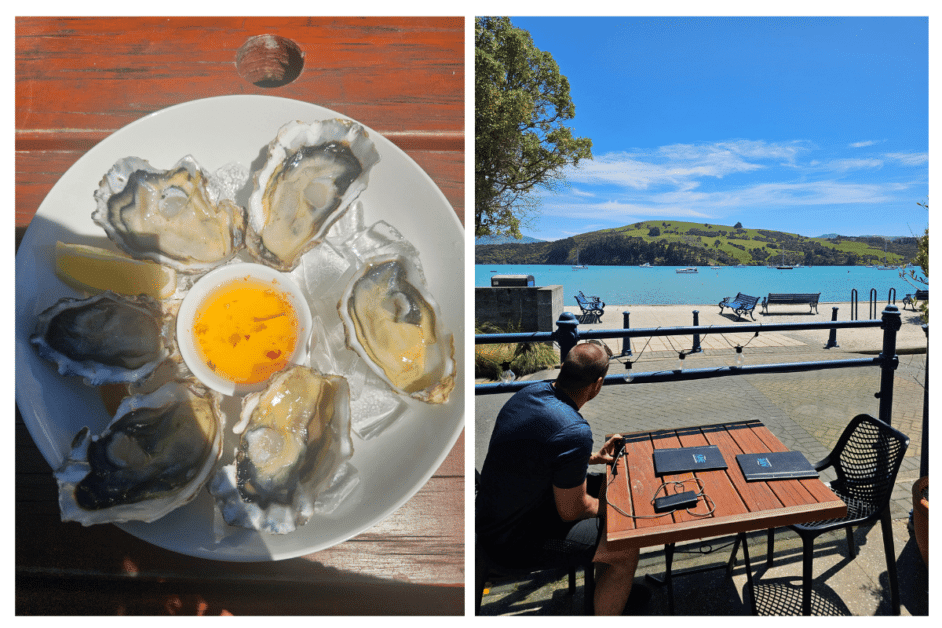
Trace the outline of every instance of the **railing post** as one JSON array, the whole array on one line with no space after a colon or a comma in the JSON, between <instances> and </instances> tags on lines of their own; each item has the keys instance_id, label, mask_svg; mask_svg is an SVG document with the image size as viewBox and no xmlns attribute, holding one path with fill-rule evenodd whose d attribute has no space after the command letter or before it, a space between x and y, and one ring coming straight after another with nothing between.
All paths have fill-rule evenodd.
<instances>
[{"instance_id":1,"label":"railing post","mask_svg":"<svg viewBox=\"0 0 942 628\"><path fill-rule=\"evenodd\" d=\"M921 460L920 463L920 477L929 476L929 442L928 438L929 424L928 416L929 400L929 350L928 341L929 327L927 323L921 326L925 333L927 341L926 364L926 368L924 386L924 405L922 431Z\"/></svg>"},{"instance_id":2,"label":"railing post","mask_svg":"<svg viewBox=\"0 0 942 628\"><path fill-rule=\"evenodd\" d=\"M563 312L557 320L557 329L554 333L554 338L560 347L560 358L561 362L565 359L569 351L578 343L578 319L572 312Z\"/></svg>"},{"instance_id":3,"label":"railing post","mask_svg":"<svg viewBox=\"0 0 942 628\"><path fill-rule=\"evenodd\" d=\"M697 353L702 352L700 341L700 336L697 332L693 336L693 345L690 353ZM699 326L698 317L699 311L694 309L693 314L693 326Z\"/></svg>"},{"instance_id":4,"label":"railing post","mask_svg":"<svg viewBox=\"0 0 942 628\"><path fill-rule=\"evenodd\" d=\"M824 348L827 349L838 347L836 336L837 331L836 328L831 328L830 330L828 342ZM837 320L839 307L832 307L832 322Z\"/></svg>"},{"instance_id":5,"label":"railing post","mask_svg":"<svg viewBox=\"0 0 942 628\"><path fill-rule=\"evenodd\" d=\"M623 338L623 343L621 357L632 356L632 351L629 337ZM630 316L630 311L623 311L623 329L630 329L630 324L629 320Z\"/></svg>"},{"instance_id":6,"label":"railing post","mask_svg":"<svg viewBox=\"0 0 942 628\"><path fill-rule=\"evenodd\" d=\"M858 295L856 289L852 289L851 294L851 305L850 303L851 315L850 320L858 320Z\"/></svg>"},{"instance_id":7,"label":"railing post","mask_svg":"<svg viewBox=\"0 0 942 628\"><path fill-rule=\"evenodd\" d=\"M883 323L880 327L884 330L881 370L881 381L880 390L876 395L879 399L879 419L891 425L893 395L894 373L898 365L898 358L896 354L897 333L901 327L901 316L897 306L890 304L884 310L882 316Z\"/></svg>"}]
</instances>

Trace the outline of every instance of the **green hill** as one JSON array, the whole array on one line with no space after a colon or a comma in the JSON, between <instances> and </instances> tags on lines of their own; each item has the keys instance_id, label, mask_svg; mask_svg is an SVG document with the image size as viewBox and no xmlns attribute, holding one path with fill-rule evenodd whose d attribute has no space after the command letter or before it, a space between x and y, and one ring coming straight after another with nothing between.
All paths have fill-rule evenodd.
<instances>
[{"instance_id":1,"label":"green hill","mask_svg":"<svg viewBox=\"0 0 942 628\"><path fill-rule=\"evenodd\" d=\"M784 232L669 220L665 221L645 221L618 228L592 232L552 242L518 243L475 246L475 264L570 264L575 262L577 251L581 265L638 265L646 263L657 266L758 265L781 264L816 266L828 265L843 266L882 264L899 265L906 265L917 253L918 241L917 237L899 238L888 241L880 236L849 237L843 236L812 238Z\"/></svg>"}]
</instances>

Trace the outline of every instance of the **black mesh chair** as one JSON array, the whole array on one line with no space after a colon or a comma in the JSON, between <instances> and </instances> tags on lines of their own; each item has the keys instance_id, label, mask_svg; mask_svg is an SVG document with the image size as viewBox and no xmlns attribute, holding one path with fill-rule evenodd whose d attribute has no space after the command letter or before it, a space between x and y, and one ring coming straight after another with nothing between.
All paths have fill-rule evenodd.
<instances>
[{"instance_id":1,"label":"black mesh chair","mask_svg":"<svg viewBox=\"0 0 942 628\"><path fill-rule=\"evenodd\" d=\"M528 577L537 572L562 569L568 570L570 595L574 594L576 589L576 570L579 565L568 563L563 556L566 548L560 547L561 559L558 565L529 568L510 567L502 564L499 557L488 553L475 538L475 614L479 615L485 586L488 581L497 578L508 578L519 579ZM594 577L594 564L591 560L587 563L581 565L584 575L584 614L593 615L595 582ZM480 473L475 469L475 498L477 496Z\"/></svg>"},{"instance_id":2,"label":"black mesh chair","mask_svg":"<svg viewBox=\"0 0 942 628\"><path fill-rule=\"evenodd\" d=\"M475 574L476 598L475 615L479 614L486 582L501 578L520 579L529 577L534 573L556 569L567 569L569 577L569 594L574 595L576 588L576 565L549 567L528 569L507 567L501 564L498 557L493 557L475 541ZM594 578L594 565L591 561L586 564L581 565L584 575L584 603L583 612L587 615L593 614L595 585Z\"/></svg>"},{"instance_id":3,"label":"black mesh chair","mask_svg":"<svg viewBox=\"0 0 942 628\"><path fill-rule=\"evenodd\" d=\"M811 612L811 597L813 544L816 536L842 527L846 530L849 558L855 558L856 551L852 527L881 521L893 611L897 616L900 612L900 600L890 514L890 498L902 460L909 443L909 438L894 428L869 415L862 414L855 417L846 428L831 453L814 466L819 472L832 466L838 476L830 484L830 488L847 504L848 510L844 518L788 526L800 535L803 545L802 613L808 616ZM768 529L767 565L771 566L774 546L774 529Z\"/></svg>"}]
</instances>

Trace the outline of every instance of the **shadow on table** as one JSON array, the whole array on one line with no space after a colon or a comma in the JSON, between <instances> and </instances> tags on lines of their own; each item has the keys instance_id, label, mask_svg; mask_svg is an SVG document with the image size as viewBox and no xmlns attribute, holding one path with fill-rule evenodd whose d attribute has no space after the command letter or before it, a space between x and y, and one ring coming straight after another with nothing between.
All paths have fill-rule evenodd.
<instances>
[{"instance_id":1,"label":"shadow on table","mask_svg":"<svg viewBox=\"0 0 942 628\"><path fill-rule=\"evenodd\" d=\"M369 616L400 615L461 615L464 611L464 587L441 587L391 582L377 578L342 574L342 581L335 584L325 581L328 569L316 564L297 565L311 574L312 583L248 580L228 578L213 582L202 579L198 581L96 577L86 575L16 573L16 615L200 615L209 616L232 615L346 615Z\"/></svg>"},{"instance_id":2,"label":"shadow on table","mask_svg":"<svg viewBox=\"0 0 942 628\"><path fill-rule=\"evenodd\" d=\"M109 524L85 527L74 522L60 522L57 486L47 462L39 452L18 415L16 438L16 472L15 547L16 554L15 611L17 615L464 615L464 587L425 585L398 581L332 567L316 561L317 553L308 557L270 562L222 562L190 557L157 548Z\"/></svg>"}]
</instances>

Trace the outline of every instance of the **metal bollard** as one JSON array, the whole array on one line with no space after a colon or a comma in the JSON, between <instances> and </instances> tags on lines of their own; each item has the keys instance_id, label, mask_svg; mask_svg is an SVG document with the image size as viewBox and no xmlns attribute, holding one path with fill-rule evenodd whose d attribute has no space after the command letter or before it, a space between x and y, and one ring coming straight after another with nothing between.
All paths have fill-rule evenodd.
<instances>
[{"instance_id":1,"label":"metal bollard","mask_svg":"<svg viewBox=\"0 0 942 628\"><path fill-rule=\"evenodd\" d=\"M621 353L621 357L632 356L632 351L630 342L630 338L624 336L623 341L623 345ZM630 329L630 324L629 320L630 316L630 311L623 311L623 329Z\"/></svg>"},{"instance_id":2,"label":"metal bollard","mask_svg":"<svg viewBox=\"0 0 942 628\"><path fill-rule=\"evenodd\" d=\"M578 330L578 319L572 312L563 312L557 321L557 329L554 333L554 340L560 345L560 361L564 361L570 350L577 344L579 335Z\"/></svg>"},{"instance_id":3,"label":"metal bollard","mask_svg":"<svg viewBox=\"0 0 942 628\"><path fill-rule=\"evenodd\" d=\"M828 342L824 348L827 349L838 347L836 336L837 332L836 328L833 328L830 330ZM832 309L832 322L837 321L838 311L839 308L835 306Z\"/></svg>"},{"instance_id":4,"label":"metal bollard","mask_svg":"<svg viewBox=\"0 0 942 628\"><path fill-rule=\"evenodd\" d=\"M693 336L693 346L690 353L697 353L702 352L700 341L700 336L697 332ZM698 317L699 311L694 309L693 314L693 326L699 326Z\"/></svg>"},{"instance_id":5,"label":"metal bollard","mask_svg":"<svg viewBox=\"0 0 942 628\"><path fill-rule=\"evenodd\" d=\"M882 354L881 377L880 391L876 395L879 400L879 419L891 426L892 410L894 379L894 372L898 366L898 357L896 353L896 345L897 333L901 327L901 317L898 307L892 304L886 306L881 316L883 323L880 328L884 331Z\"/></svg>"}]
</instances>

